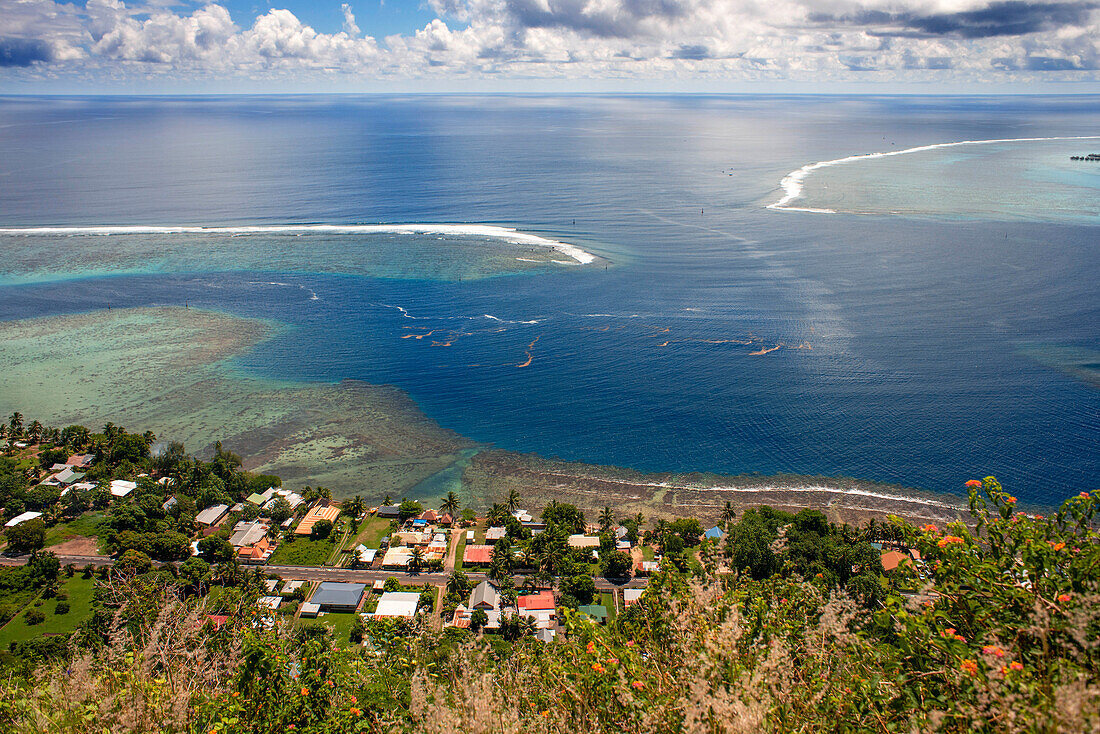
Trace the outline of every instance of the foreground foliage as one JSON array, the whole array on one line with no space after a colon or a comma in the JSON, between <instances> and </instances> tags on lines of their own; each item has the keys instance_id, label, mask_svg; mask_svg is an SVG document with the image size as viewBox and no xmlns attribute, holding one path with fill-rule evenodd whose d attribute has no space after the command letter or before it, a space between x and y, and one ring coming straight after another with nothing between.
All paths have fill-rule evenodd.
<instances>
[{"instance_id":1,"label":"foreground foliage","mask_svg":"<svg viewBox=\"0 0 1100 734\"><path fill-rule=\"evenodd\" d=\"M1005 731L1096 731L1100 725L1099 604L1100 539L1093 528L1098 498L1082 493L1049 519L1023 515L992 477L970 488L974 524L916 528L897 521L893 527L905 546L921 551L924 565L906 564L882 583L882 598L866 609L824 568L806 579L788 569L758 578L720 563L689 576L673 569L655 577L642 599L605 628L567 612L568 639L547 645L532 639L478 639L465 632L433 632L423 626L373 623L366 631L371 644L361 652L345 652L318 627L262 629L249 595L242 595L221 629L212 629L201 597L185 598L167 575L155 571L129 578L117 575L103 582L102 596L113 615L104 629L74 637L69 658L24 678L13 678L0 689L0 716L14 732L186 732L190 733L467 732ZM779 558L803 558L782 553L782 539L772 546Z\"/></svg>"}]
</instances>

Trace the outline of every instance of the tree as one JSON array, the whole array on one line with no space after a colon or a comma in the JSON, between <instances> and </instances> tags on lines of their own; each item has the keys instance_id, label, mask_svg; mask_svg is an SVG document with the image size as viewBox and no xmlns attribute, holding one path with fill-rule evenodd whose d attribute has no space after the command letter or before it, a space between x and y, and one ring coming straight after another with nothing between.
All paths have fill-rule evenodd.
<instances>
[{"instance_id":1,"label":"tree","mask_svg":"<svg viewBox=\"0 0 1100 734\"><path fill-rule=\"evenodd\" d=\"M450 514L453 518L457 517L460 507L460 502L457 494L453 491L449 491L446 497L441 503L440 507L443 512Z\"/></svg>"},{"instance_id":2,"label":"tree","mask_svg":"<svg viewBox=\"0 0 1100 734\"><path fill-rule=\"evenodd\" d=\"M29 439L34 443L38 443L43 434L43 425L37 420L33 420L29 426L27 434Z\"/></svg>"},{"instance_id":3,"label":"tree","mask_svg":"<svg viewBox=\"0 0 1100 734\"><path fill-rule=\"evenodd\" d=\"M615 514L609 506L605 506L600 513L599 517L599 521L601 532L609 532L613 527L615 523Z\"/></svg>"},{"instance_id":4,"label":"tree","mask_svg":"<svg viewBox=\"0 0 1100 734\"><path fill-rule=\"evenodd\" d=\"M35 518L21 523L5 530L5 534L10 549L19 554L27 553L42 548L45 543L46 526L44 521L40 518Z\"/></svg>"},{"instance_id":5,"label":"tree","mask_svg":"<svg viewBox=\"0 0 1100 734\"><path fill-rule=\"evenodd\" d=\"M423 511L421 504L414 500L404 499L399 506L399 520L403 523L410 518L420 515Z\"/></svg>"},{"instance_id":6,"label":"tree","mask_svg":"<svg viewBox=\"0 0 1100 734\"><path fill-rule=\"evenodd\" d=\"M451 573L446 586L446 590L448 594L455 594L461 597L465 597L471 592L471 584L468 576L462 570L456 570Z\"/></svg>"},{"instance_id":7,"label":"tree","mask_svg":"<svg viewBox=\"0 0 1100 734\"><path fill-rule=\"evenodd\" d=\"M577 508L570 504L553 501L542 511L542 517L548 526L552 525L559 528L568 535L585 532L585 521L583 513Z\"/></svg>"},{"instance_id":8,"label":"tree","mask_svg":"<svg viewBox=\"0 0 1100 734\"><path fill-rule=\"evenodd\" d=\"M310 534L311 540L324 540L329 538L333 529L333 524L331 520L323 519L318 521L312 526Z\"/></svg>"},{"instance_id":9,"label":"tree","mask_svg":"<svg viewBox=\"0 0 1100 734\"><path fill-rule=\"evenodd\" d=\"M115 571L126 574L141 575L153 569L152 559L146 554L136 550L131 549L124 552L115 563L114 568Z\"/></svg>"},{"instance_id":10,"label":"tree","mask_svg":"<svg viewBox=\"0 0 1100 734\"><path fill-rule=\"evenodd\" d=\"M409 562L409 568L412 573L419 573L423 566L424 562L424 552L420 546L415 546L412 550Z\"/></svg>"},{"instance_id":11,"label":"tree","mask_svg":"<svg viewBox=\"0 0 1100 734\"><path fill-rule=\"evenodd\" d=\"M578 600L581 605L590 604L594 596L596 590L593 578L587 574L579 574L562 581L561 586L563 594L569 594Z\"/></svg>"},{"instance_id":12,"label":"tree","mask_svg":"<svg viewBox=\"0 0 1100 734\"><path fill-rule=\"evenodd\" d=\"M470 621L470 629L476 632L481 630L488 624L488 615L484 610L479 608L472 613Z\"/></svg>"},{"instance_id":13,"label":"tree","mask_svg":"<svg viewBox=\"0 0 1100 734\"><path fill-rule=\"evenodd\" d=\"M199 555L203 560L212 565L229 561L235 558L236 554L234 549L227 539L221 537L216 535L212 535L198 541Z\"/></svg>"},{"instance_id":14,"label":"tree","mask_svg":"<svg viewBox=\"0 0 1100 734\"><path fill-rule=\"evenodd\" d=\"M286 498L279 496L270 504L267 510L268 517L276 524L280 525L292 516L294 510Z\"/></svg>"},{"instance_id":15,"label":"tree","mask_svg":"<svg viewBox=\"0 0 1100 734\"><path fill-rule=\"evenodd\" d=\"M722 514L722 521L725 529L728 532L736 517L736 512L734 511L730 502L726 500Z\"/></svg>"},{"instance_id":16,"label":"tree","mask_svg":"<svg viewBox=\"0 0 1100 734\"><path fill-rule=\"evenodd\" d=\"M9 419L10 434L14 437L22 435L24 418L22 413L18 412L14 412Z\"/></svg>"},{"instance_id":17,"label":"tree","mask_svg":"<svg viewBox=\"0 0 1100 734\"><path fill-rule=\"evenodd\" d=\"M386 580L382 589L387 592L397 592L402 591L402 586L399 580L393 576L389 576Z\"/></svg>"},{"instance_id":18,"label":"tree","mask_svg":"<svg viewBox=\"0 0 1100 734\"><path fill-rule=\"evenodd\" d=\"M631 556L622 552L612 552L604 556L603 563L604 576L608 578L623 578L629 576L633 565Z\"/></svg>"},{"instance_id":19,"label":"tree","mask_svg":"<svg viewBox=\"0 0 1100 734\"><path fill-rule=\"evenodd\" d=\"M55 583L59 576L61 567L60 562L54 553L35 550L30 556L27 567L30 575L36 585L46 585Z\"/></svg>"},{"instance_id":20,"label":"tree","mask_svg":"<svg viewBox=\"0 0 1100 734\"><path fill-rule=\"evenodd\" d=\"M514 513L519 507L521 499L518 491L513 487L509 492L506 500L506 504L510 513Z\"/></svg>"},{"instance_id":21,"label":"tree","mask_svg":"<svg viewBox=\"0 0 1100 734\"><path fill-rule=\"evenodd\" d=\"M191 557L182 564L179 569L179 577L186 587L192 590L198 595L202 595L205 587L208 583L211 577L210 566L207 562L198 557Z\"/></svg>"},{"instance_id":22,"label":"tree","mask_svg":"<svg viewBox=\"0 0 1100 734\"><path fill-rule=\"evenodd\" d=\"M352 518L358 518L363 514L365 507L364 501L362 495L356 495L345 503L341 509L342 513Z\"/></svg>"},{"instance_id":23,"label":"tree","mask_svg":"<svg viewBox=\"0 0 1100 734\"><path fill-rule=\"evenodd\" d=\"M498 503L494 503L487 512L487 521L490 527L495 527L502 526L506 517L509 515L506 507Z\"/></svg>"}]
</instances>

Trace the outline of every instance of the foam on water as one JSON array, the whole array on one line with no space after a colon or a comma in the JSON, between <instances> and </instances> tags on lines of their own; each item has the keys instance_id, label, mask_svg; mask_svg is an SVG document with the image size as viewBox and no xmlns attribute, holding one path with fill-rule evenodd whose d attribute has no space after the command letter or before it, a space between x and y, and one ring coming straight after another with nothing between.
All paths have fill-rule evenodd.
<instances>
[{"instance_id":1,"label":"foam on water","mask_svg":"<svg viewBox=\"0 0 1100 734\"><path fill-rule=\"evenodd\" d=\"M566 255L581 264L590 264L597 257L577 246L509 228L493 225L427 223L420 224L336 225L319 224L212 227L196 226L135 226L113 225L73 227L0 228L0 235L50 235L71 236L94 235L187 234L207 234L235 236L262 234L299 234L312 233L335 234L433 234L463 236L479 236L506 241L510 243L546 247Z\"/></svg>"},{"instance_id":2,"label":"foam on water","mask_svg":"<svg viewBox=\"0 0 1100 734\"><path fill-rule=\"evenodd\" d=\"M805 179L813 171L823 168L860 161L903 155L938 149L964 146L1008 143L1079 140L1100 140L1100 136L1059 136L1057 137L1038 137L958 141L932 144L900 150L848 156L843 158L817 162L805 165L790 173L781 180L780 185L785 193L781 199L767 206L768 209L835 214L836 210L824 208L796 207L789 206L790 202L801 196Z\"/></svg>"}]
</instances>

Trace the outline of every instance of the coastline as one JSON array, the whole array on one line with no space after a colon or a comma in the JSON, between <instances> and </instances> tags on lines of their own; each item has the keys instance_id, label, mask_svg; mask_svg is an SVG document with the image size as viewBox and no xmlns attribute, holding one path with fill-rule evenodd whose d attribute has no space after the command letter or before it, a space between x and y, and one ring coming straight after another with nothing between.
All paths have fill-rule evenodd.
<instances>
[{"instance_id":1,"label":"coastline","mask_svg":"<svg viewBox=\"0 0 1100 734\"><path fill-rule=\"evenodd\" d=\"M439 475L452 477L465 505L485 507L515 488L526 501L538 506L556 498L593 512L610 505L620 514L641 512L650 518L692 516L716 522L727 500L738 512L760 503L795 512L804 508L820 509L833 521L855 524L896 514L912 521L948 522L966 517L962 499L858 479L791 475L731 476L701 473L646 473L624 468L573 463L485 447L436 424L399 388L353 380L308 384L267 380L241 374L231 361L286 327L276 323L181 307L148 307L0 322L0 369L6 380L0 411L18 411L53 424L83 423L95 428L109 420L135 431L153 430L162 441L181 440L190 452L208 453L217 439L244 458L246 469L277 474L290 486L323 485L342 498L359 494L370 500L406 494Z\"/></svg>"}]
</instances>

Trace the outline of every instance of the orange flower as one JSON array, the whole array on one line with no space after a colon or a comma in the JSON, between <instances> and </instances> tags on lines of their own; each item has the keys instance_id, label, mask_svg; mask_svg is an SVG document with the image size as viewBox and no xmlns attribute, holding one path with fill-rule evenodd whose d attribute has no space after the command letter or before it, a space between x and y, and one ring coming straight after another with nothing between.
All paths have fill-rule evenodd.
<instances>
[{"instance_id":1,"label":"orange flower","mask_svg":"<svg viewBox=\"0 0 1100 734\"><path fill-rule=\"evenodd\" d=\"M590 641L587 645L586 647L586 651L590 654L596 653L595 652L595 647L594 642Z\"/></svg>"},{"instance_id":2,"label":"orange flower","mask_svg":"<svg viewBox=\"0 0 1100 734\"><path fill-rule=\"evenodd\" d=\"M1064 603L1070 601L1072 597L1072 595L1068 593L1064 593L1057 596L1057 601L1060 603Z\"/></svg>"},{"instance_id":3,"label":"orange flower","mask_svg":"<svg viewBox=\"0 0 1100 734\"><path fill-rule=\"evenodd\" d=\"M240 694L239 691L235 691L230 695L234 698L239 697Z\"/></svg>"},{"instance_id":4,"label":"orange flower","mask_svg":"<svg viewBox=\"0 0 1100 734\"><path fill-rule=\"evenodd\" d=\"M302 687L300 691L300 695L302 696L306 696L310 693L309 692L308 688L304 687Z\"/></svg>"},{"instance_id":5,"label":"orange flower","mask_svg":"<svg viewBox=\"0 0 1100 734\"><path fill-rule=\"evenodd\" d=\"M331 679L327 681L327 683L330 687L334 687L334 683Z\"/></svg>"},{"instance_id":6,"label":"orange flower","mask_svg":"<svg viewBox=\"0 0 1100 734\"><path fill-rule=\"evenodd\" d=\"M542 717L547 718L549 717L549 711L547 710L543 710L541 713Z\"/></svg>"},{"instance_id":7,"label":"orange flower","mask_svg":"<svg viewBox=\"0 0 1100 734\"><path fill-rule=\"evenodd\" d=\"M956 641L965 642L965 637L957 634L953 636Z\"/></svg>"},{"instance_id":8,"label":"orange flower","mask_svg":"<svg viewBox=\"0 0 1100 734\"><path fill-rule=\"evenodd\" d=\"M1063 542L1057 542L1059 543L1052 544L1052 548L1056 551L1059 551L1065 548L1065 543Z\"/></svg>"},{"instance_id":9,"label":"orange flower","mask_svg":"<svg viewBox=\"0 0 1100 734\"><path fill-rule=\"evenodd\" d=\"M955 635L956 631L955 628L948 628L943 631L943 636L947 637L951 637Z\"/></svg>"},{"instance_id":10,"label":"orange flower","mask_svg":"<svg viewBox=\"0 0 1100 734\"><path fill-rule=\"evenodd\" d=\"M949 535L942 538L937 542L937 547L943 548L950 544L957 543L962 543L964 542L962 538L957 536L953 536Z\"/></svg>"},{"instance_id":11,"label":"orange flower","mask_svg":"<svg viewBox=\"0 0 1100 734\"><path fill-rule=\"evenodd\" d=\"M933 533L938 532L938 527L934 524L929 523L921 527L922 532L929 532Z\"/></svg>"},{"instance_id":12,"label":"orange flower","mask_svg":"<svg viewBox=\"0 0 1100 734\"><path fill-rule=\"evenodd\" d=\"M1005 651L1001 648L997 646L990 645L983 647L982 652L985 654L993 655L1000 658L1005 656Z\"/></svg>"},{"instance_id":13,"label":"orange flower","mask_svg":"<svg viewBox=\"0 0 1100 734\"><path fill-rule=\"evenodd\" d=\"M1089 498L1089 493L1084 491L1079 493L1079 497L1085 499Z\"/></svg>"},{"instance_id":14,"label":"orange flower","mask_svg":"<svg viewBox=\"0 0 1100 734\"><path fill-rule=\"evenodd\" d=\"M1045 518L1044 517L1043 515L1035 515L1034 514L1033 519L1037 520L1041 520Z\"/></svg>"},{"instance_id":15,"label":"orange flower","mask_svg":"<svg viewBox=\"0 0 1100 734\"><path fill-rule=\"evenodd\" d=\"M968 480L964 486L977 488L982 486L982 482L979 480L974 479Z\"/></svg>"},{"instance_id":16,"label":"orange flower","mask_svg":"<svg viewBox=\"0 0 1100 734\"><path fill-rule=\"evenodd\" d=\"M1006 496L1005 499L1006 503L1010 504L1014 504L1017 502L1017 498L1013 496Z\"/></svg>"},{"instance_id":17,"label":"orange flower","mask_svg":"<svg viewBox=\"0 0 1100 734\"><path fill-rule=\"evenodd\" d=\"M353 716L358 716L362 714L361 710L355 707L353 707L349 709L349 711Z\"/></svg>"},{"instance_id":18,"label":"orange flower","mask_svg":"<svg viewBox=\"0 0 1100 734\"><path fill-rule=\"evenodd\" d=\"M960 668L966 673L972 676L977 675L978 671L977 663L973 660L965 659L960 663Z\"/></svg>"},{"instance_id":19,"label":"orange flower","mask_svg":"<svg viewBox=\"0 0 1100 734\"><path fill-rule=\"evenodd\" d=\"M604 672L606 670L601 663L597 662L592 664L592 668L595 672L600 673Z\"/></svg>"},{"instance_id":20,"label":"orange flower","mask_svg":"<svg viewBox=\"0 0 1100 734\"><path fill-rule=\"evenodd\" d=\"M355 696L350 696L350 701L352 704L356 704L357 702L357 697Z\"/></svg>"},{"instance_id":21,"label":"orange flower","mask_svg":"<svg viewBox=\"0 0 1100 734\"><path fill-rule=\"evenodd\" d=\"M1015 661L1008 666L1011 670L1016 671L1023 671L1024 667L1021 662Z\"/></svg>"},{"instance_id":22,"label":"orange flower","mask_svg":"<svg viewBox=\"0 0 1100 734\"><path fill-rule=\"evenodd\" d=\"M619 662L618 658L608 658L608 663L613 665L617 665Z\"/></svg>"},{"instance_id":23,"label":"orange flower","mask_svg":"<svg viewBox=\"0 0 1100 734\"><path fill-rule=\"evenodd\" d=\"M646 687L644 681L636 680L631 683L632 687L638 690L642 690Z\"/></svg>"},{"instance_id":24,"label":"orange flower","mask_svg":"<svg viewBox=\"0 0 1100 734\"><path fill-rule=\"evenodd\" d=\"M635 646L635 642L632 640L626 642L626 647L631 648Z\"/></svg>"}]
</instances>

